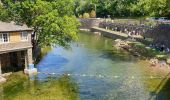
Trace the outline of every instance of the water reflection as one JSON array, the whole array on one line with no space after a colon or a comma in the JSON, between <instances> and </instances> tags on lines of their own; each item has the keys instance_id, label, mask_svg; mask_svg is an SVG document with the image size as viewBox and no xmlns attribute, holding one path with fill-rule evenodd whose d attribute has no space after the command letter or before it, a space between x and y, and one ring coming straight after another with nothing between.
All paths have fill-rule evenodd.
<instances>
[{"instance_id":1,"label":"water reflection","mask_svg":"<svg viewBox=\"0 0 170 100\"><path fill-rule=\"evenodd\" d=\"M114 49L116 50L103 50L103 54L98 57L101 57L105 59L111 59L112 61L121 62L119 61L123 62L121 61L128 62L135 62L138 60L131 55L124 51L118 50Z\"/></svg>"}]
</instances>

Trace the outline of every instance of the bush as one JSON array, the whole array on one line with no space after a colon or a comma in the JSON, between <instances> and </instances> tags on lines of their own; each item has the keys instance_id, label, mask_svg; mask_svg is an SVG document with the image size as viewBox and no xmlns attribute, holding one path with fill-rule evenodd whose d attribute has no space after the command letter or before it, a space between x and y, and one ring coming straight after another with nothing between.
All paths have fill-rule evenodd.
<instances>
[{"instance_id":1,"label":"bush","mask_svg":"<svg viewBox=\"0 0 170 100\"><path fill-rule=\"evenodd\" d=\"M79 18L83 18L83 16L81 15L79 15Z\"/></svg>"},{"instance_id":2,"label":"bush","mask_svg":"<svg viewBox=\"0 0 170 100\"><path fill-rule=\"evenodd\" d=\"M156 55L156 58L162 60L163 60L167 59L167 55Z\"/></svg>"},{"instance_id":3,"label":"bush","mask_svg":"<svg viewBox=\"0 0 170 100\"><path fill-rule=\"evenodd\" d=\"M96 18L96 13L93 9L90 13L90 17L92 18Z\"/></svg>"},{"instance_id":4,"label":"bush","mask_svg":"<svg viewBox=\"0 0 170 100\"><path fill-rule=\"evenodd\" d=\"M83 16L83 18L89 18L90 17L89 13L84 13Z\"/></svg>"}]
</instances>

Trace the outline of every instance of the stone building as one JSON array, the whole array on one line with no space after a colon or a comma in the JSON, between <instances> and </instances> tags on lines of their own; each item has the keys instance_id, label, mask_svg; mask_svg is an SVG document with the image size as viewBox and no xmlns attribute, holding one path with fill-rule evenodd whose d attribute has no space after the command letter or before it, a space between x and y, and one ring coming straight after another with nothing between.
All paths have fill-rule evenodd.
<instances>
[{"instance_id":1,"label":"stone building","mask_svg":"<svg viewBox=\"0 0 170 100\"><path fill-rule=\"evenodd\" d=\"M34 68L32 56L32 50L31 35L33 31L33 29L29 28L25 25L18 25L13 22L8 23L4 22L0 22L0 74L2 75L3 73L12 72L14 72L23 69L26 74L30 74L32 72L36 72L36 69Z\"/></svg>"}]
</instances>

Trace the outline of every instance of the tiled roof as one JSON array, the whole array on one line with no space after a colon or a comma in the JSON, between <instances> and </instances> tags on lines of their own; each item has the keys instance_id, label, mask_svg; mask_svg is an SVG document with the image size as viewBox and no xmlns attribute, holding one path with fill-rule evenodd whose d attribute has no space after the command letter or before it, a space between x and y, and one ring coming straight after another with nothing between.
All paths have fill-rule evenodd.
<instances>
[{"instance_id":1,"label":"tiled roof","mask_svg":"<svg viewBox=\"0 0 170 100\"><path fill-rule=\"evenodd\" d=\"M12 31L10 32L15 31L30 31L34 29L31 28L29 28L25 25L21 25L23 26L19 25L16 25L15 22L9 22L11 23L5 22L0 21L0 32L8 32Z\"/></svg>"}]
</instances>

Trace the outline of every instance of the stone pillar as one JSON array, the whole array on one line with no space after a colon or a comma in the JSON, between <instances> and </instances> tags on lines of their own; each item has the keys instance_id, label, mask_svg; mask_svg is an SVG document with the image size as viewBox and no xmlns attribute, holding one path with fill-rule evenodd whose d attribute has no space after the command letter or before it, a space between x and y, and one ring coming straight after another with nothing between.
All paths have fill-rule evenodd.
<instances>
[{"instance_id":1,"label":"stone pillar","mask_svg":"<svg viewBox=\"0 0 170 100\"><path fill-rule=\"evenodd\" d=\"M24 73L31 75L29 74L33 74L37 73L37 69L35 68L34 67L32 53L32 48L28 49L27 48L25 55L25 62L26 64L24 72L26 72Z\"/></svg>"},{"instance_id":2,"label":"stone pillar","mask_svg":"<svg viewBox=\"0 0 170 100\"><path fill-rule=\"evenodd\" d=\"M24 54L25 58L25 69L28 69L28 58L27 49L25 52L25 56Z\"/></svg>"},{"instance_id":3,"label":"stone pillar","mask_svg":"<svg viewBox=\"0 0 170 100\"><path fill-rule=\"evenodd\" d=\"M28 55L28 64L33 64L33 60L32 53L32 48L31 48L27 50L27 55L28 53L27 57Z\"/></svg>"},{"instance_id":4,"label":"stone pillar","mask_svg":"<svg viewBox=\"0 0 170 100\"><path fill-rule=\"evenodd\" d=\"M0 76L2 74L1 63L1 54L0 57Z\"/></svg>"}]
</instances>

